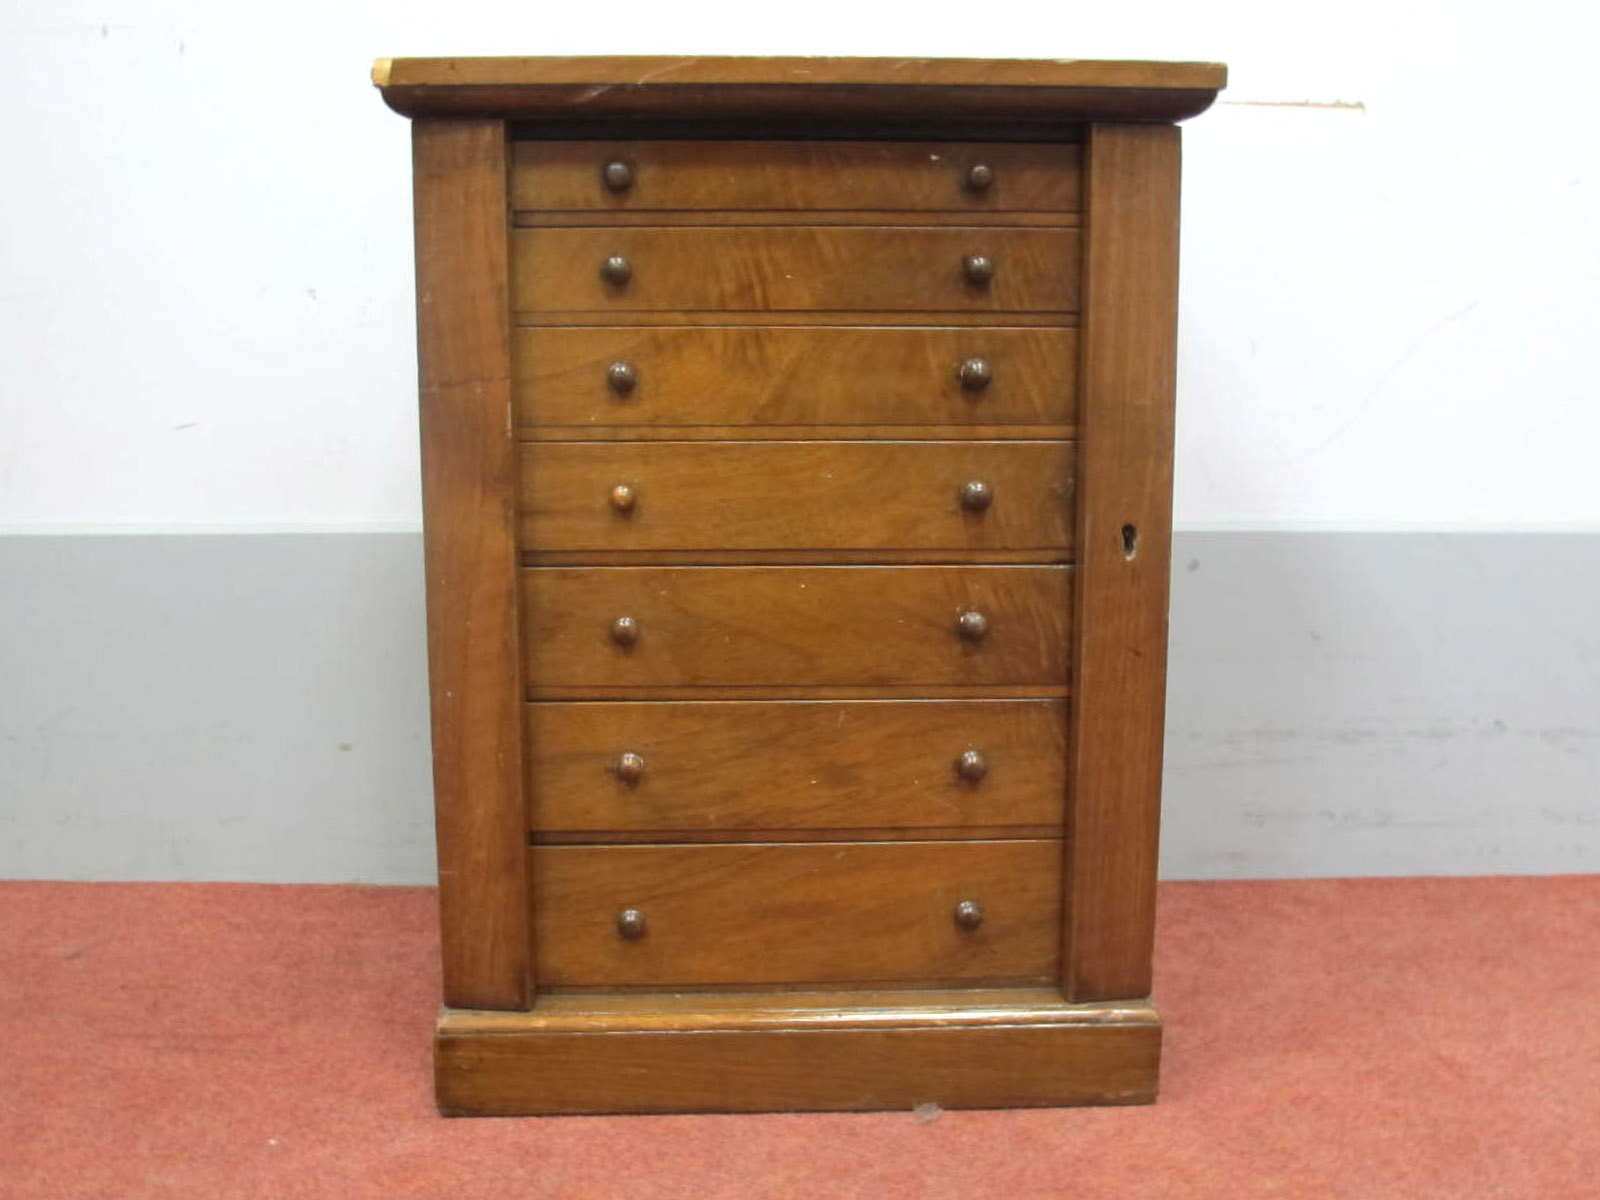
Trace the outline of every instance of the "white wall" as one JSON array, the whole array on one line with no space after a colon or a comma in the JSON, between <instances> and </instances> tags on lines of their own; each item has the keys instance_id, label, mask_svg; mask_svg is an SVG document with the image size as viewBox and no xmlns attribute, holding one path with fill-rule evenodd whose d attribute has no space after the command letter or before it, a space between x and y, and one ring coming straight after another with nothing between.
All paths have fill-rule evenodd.
<instances>
[{"instance_id":1,"label":"white wall","mask_svg":"<svg viewBox=\"0 0 1600 1200\"><path fill-rule=\"evenodd\" d=\"M1600 858L1600 737L1592 615L1600 598L1600 353L1600 145L1593 9L1538 0L1530 5L1191 3L1062 6L1006 0L941 5L810 0L800 22L748 1L626 0L560 5L455 0L451 3L0 0L0 531L63 535L0 539L0 876L426 881L432 866L419 541L415 535L89 538L89 530L415 529L418 514L408 130L366 82L376 55L702 53L1132 57L1227 60L1234 80L1220 105L1188 126L1178 490L1164 871L1178 877L1591 870ZM1478 530L1577 528L1579 536L1517 537ZM1467 529L1392 537L1389 529Z\"/></svg>"},{"instance_id":2,"label":"white wall","mask_svg":"<svg viewBox=\"0 0 1600 1200\"><path fill-rule=\"evenodd\" d=\"M0 524L9 527L413 527L417 522L407 124L382 106L365 73L375 55L486 53L805 53L1226 59L1234 79L1223 104L1188 127L1179 519L1186 526L1577 526L1600 524L1600 473L1590 466L1600 431L1600 143L1591 124L1600 102L1591 8L1543 1L1518 7L1362 2L1317 10L1277 3L1050 6L1008 0L928 6L813 0L801 22L753 4L613 0L589 5L113 2L11 0L0 19L0 77L8 81L0 154L9 174L0 192Z\"/></svg>"}]
</instances>

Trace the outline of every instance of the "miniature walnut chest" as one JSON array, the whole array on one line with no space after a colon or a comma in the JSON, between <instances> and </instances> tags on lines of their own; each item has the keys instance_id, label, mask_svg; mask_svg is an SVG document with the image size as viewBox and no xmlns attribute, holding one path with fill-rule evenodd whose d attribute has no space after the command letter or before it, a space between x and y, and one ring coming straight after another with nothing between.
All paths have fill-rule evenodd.
<instances>
[{"instance_id":1,"label":"miniature walnut chest","mask_svg":"<svg viewBox=\"0 0 1600 1200\"><path fill-rule=\"evenodd\" d=\"M445 1113L484 1114L1043 1105L1150 1101L1155 1095L1161 1028L1150 994L1168 592L1180 120L1207 108L1225 75L1207 64L845 59L530 59L380 61L374 80L413 127L426 562L445 1007L436 1035L437 1102Z\"/></svg>"}]
</instances>

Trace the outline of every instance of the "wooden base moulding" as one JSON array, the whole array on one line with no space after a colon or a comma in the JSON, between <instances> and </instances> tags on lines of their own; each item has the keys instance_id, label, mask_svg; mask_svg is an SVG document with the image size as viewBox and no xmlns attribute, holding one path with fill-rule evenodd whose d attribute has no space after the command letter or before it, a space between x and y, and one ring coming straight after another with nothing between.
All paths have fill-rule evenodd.
<instances>
[{"instance_id":1,"label":"wooden base moulding","mask_svg":"<svg viewBox=\"0 0 1600 1200\"><path fill-rule=\"evenodd\" d=\"M998 1108L1151 1103L1156 1097L1161 1038L1161 1018L1147 1001L1066 1004L1052 988L975 992L678 994L595 996L544 995L530 1012L445 1010L438 1022L435 1044L436 1099L441 1113L452 1116L791 1111L865 1111L919 1108Z\"/></svg>"}]
</instances>

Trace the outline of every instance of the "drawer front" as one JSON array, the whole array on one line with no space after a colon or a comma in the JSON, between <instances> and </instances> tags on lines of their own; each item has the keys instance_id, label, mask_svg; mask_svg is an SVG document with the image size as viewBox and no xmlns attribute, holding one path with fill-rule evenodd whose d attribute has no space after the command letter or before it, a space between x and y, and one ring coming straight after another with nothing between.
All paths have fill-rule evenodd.
<instances>
[{"instance_id":1,"label":"drawer front","mask_svg":"<svg viewBox=\"0 0 1600 1200\"><path fill-rule=\"evenodd\" d=\"M1077 212L1081 199L1080 148L1076 145L912 142L696 141L655 140L631 142L582 141L516 142L513 148L512 198L515 209L612 213L660 210L921 210L941 212Z\"/></svg>"},{"instance_id":2,"label":"drawer front","mask_svg":"<svg viewBox=\"0 0 1600 1200\"><path fill-rule=\"evenodd\" d=\"M1069 442L535 442L521 446L519 535L525 548L549 555L565 551L741 550L1050 551L1064 560L1072 541L1074 444Z\"/></svg>"},{"instance_id":3,"label":"drawer front","mask_svg":"<svg viewBox=\"0 0 1600 1200\"><path fill-rule=\"evenodd\" d=\"M522 570L523 651L529 691L588 692L595 689L724 687L1066 685L1070 642L1071 574L1066 566L903 566L895 567L538 567ZM616 624L623 617L631 620L632 639Z\"/></svg>"},{"instance_id":4,"label":"drawer front","mask_svg":"<svg viewBox=\"0 0 1600 1200\"><path fill-rule=\"evenodd\" d=\"M1076 419L1077 331L1071 328L888 328L605 326L519 329L516 333L515 402L520 426L623 427L838 425L1069 425ZM615 385L611 374L614 364L625 364Z\"/></svg>"},{"instance_id":5,"label":"drawer front","mask_svg":"<svg viewBox=\"0 0 1600 1200\"><path fill-rule=\"evenodd\" d=\"M837 843L681 846L536 847L530 851L535 974L543 988L965 981L1043 982L1054 978L1058 957L1062 844L1058 840L954 843ZM964 900L982 907L977 928L962 927L955 912ZM642 915L643 928L625 937L618 917L629 908Z\"/></svg>"},{"instance_id":6,"label":"drawer front","mask_svg":"<svg viewBox=\"0 0 1600 1200\"><path fill-rule=\"evenodd\" d=\"M534 702L524 708L530 823L535 832L648 832L661 841L674 832L689 836L807 830L965 829L1060 825L1064 813L1066 702L1058 700L985 701Z\"/></svg>"},{"instance_id":7,"label":"drawer front","mask_svg":"<svg viewBox=\"0 0 1600 1200\"><path fill-rule=\"evenodd\" d=\"M523 313L673 311L847 311L1074 312L1078 303L1079 241L1077 229L850 227L801 226L732 228L643 226L612 228L544 228L515 230L512 245L515 306ZM994 277L982 285L967 280L965 258L983 255L993 264ZM610 283L601 277L602 265L615 256L626 260L630 274L625 284Z\"/></svg>"}]
</instances>

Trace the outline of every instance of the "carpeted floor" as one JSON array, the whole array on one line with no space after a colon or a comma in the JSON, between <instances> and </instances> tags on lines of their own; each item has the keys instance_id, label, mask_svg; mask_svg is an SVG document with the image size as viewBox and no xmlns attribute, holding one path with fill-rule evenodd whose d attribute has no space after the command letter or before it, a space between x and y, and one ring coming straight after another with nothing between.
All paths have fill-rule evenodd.
<instances>
[{"instance_id":1,"label":"carpeted floor","mask_svg":"<svg viewBox=\"0 0 1600 1200\"><path fill-rule=\"evenodd\" d=\"M1168 1020L1162 1102L1152 1108L852 1115L442 1120L431 1109L428 1052L436 992L434 896L421 889L244 886L0 883L0 1197L69 1200L78 1197L680 1197L705 1200L781 1197L1123 1198L1600 1197L1600 877L1169 884L1162 891L1157 997Z\"/></svg>"}]
</instances>

